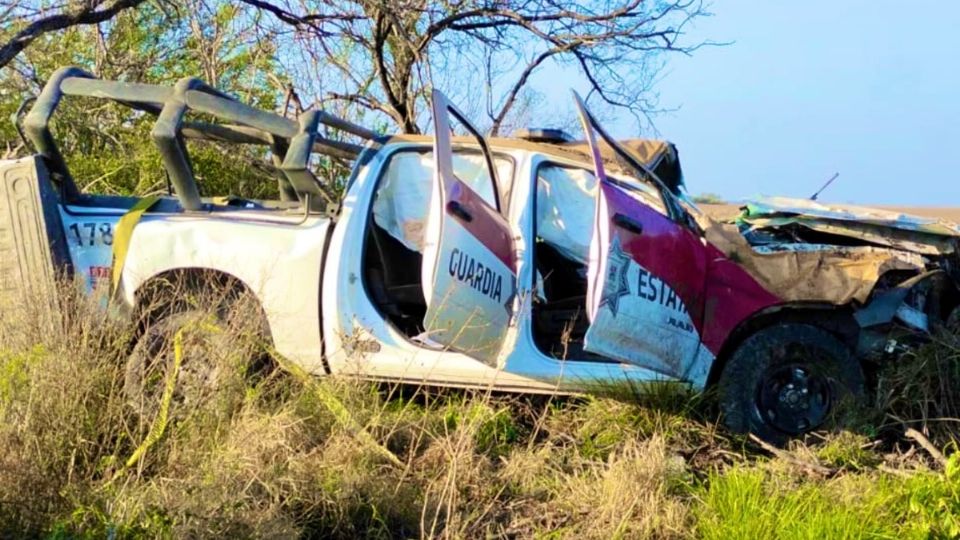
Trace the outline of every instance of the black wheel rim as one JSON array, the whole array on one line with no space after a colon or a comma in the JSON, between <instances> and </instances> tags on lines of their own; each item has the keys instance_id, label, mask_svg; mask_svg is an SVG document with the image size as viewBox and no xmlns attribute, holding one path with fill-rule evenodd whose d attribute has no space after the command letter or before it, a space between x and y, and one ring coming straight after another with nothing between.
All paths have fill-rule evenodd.
<instances>
[{"instance_id":1,"label":"black wheel rim","mask_svg":"<svg viewBox=\"0 0 960 540\"><path fill-rule=\"evenodd\" d=\"M782 432L795 435L815 429L825 420L830 410L832 399L832 390L829 380L806 364L792 363L773 367L768 370L760 384L757 399L758 410L763 420Z\"/></svg>"}]
</instances>

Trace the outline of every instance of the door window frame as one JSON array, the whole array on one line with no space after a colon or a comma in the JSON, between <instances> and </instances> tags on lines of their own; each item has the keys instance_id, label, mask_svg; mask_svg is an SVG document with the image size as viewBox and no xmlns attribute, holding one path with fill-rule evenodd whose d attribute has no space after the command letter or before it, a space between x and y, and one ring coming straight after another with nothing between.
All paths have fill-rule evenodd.
<instances>
[{"instance_id":1,"label":"door window frame","mask_svg":"<svg viewBox=\"0 0 960 540\"><path fill-rule=\"evenodd\" d=\"M373 189L373 197L375 198L386 172L394 157L403 153L413 153L423 155L433 153L432 142L423 143L414 143L410 146L406 146L394 149L382 157L383 164L378 170ZM503 181L499 179L498 173L494 179L494 197L497 211L505 217L504 209L508 208L513 189L507 190L505 196L503 188ZM497 151L490 151L491 157L495 171L497 171L496 163L504 161L510 163L510 181L506 185L512 188L516 176L517 164L513 156L508 153ZM453 154L474 154L483 155L481 150L470 144L454 143L453 148ZM373 202L371 198L371 210L367 213L372 215L372 206ZM430 182L433 182L432 176Z\"/></svg>"},{"instance_id":2,"label":"door window frame","mask_svg":"<svg viewBox=\"0 0 960 540\"><path fill-rule=\"evenodd\" d=\"M377 226L374 219L373 209L379 189L390 165L394 157L402 153L428 154L434 151L431 141L422 143L413 143L393 149L381 156L382 164L376 173L368 203L363 210L364 214L361 253L361 268L367 268L367 259L369 251L368 240L371 234L370 227ZM360 279L362 289L372 307L383 322L410 344L425 349L432 350L432 348L423 343L416 342L394 325L374 299L365 272L361 272ZM505 152L491 151L490 156L494 163L501 159L507 161L510 165L510 185L512 186L517 174L517 163L513 156ZM503 214L502 208L510 208L505 201L502 205L500 200L501 192L499 185L499 175L494 180L494 193L498 213ZM455 155L465 148L471 153L481 154L480 150L470 147L474 145L458 143L452 147ZM433 175L436 171L431 171L430 181L431 189L434 182ZM508 220L508 215L503 217ZM515 190L511 189L510 194Z\"/></svg>"},{"instance_id":3,"label":"door window frame","mask_svg":"<svg viewBox=\"0 0 960 540\"><path fill-rule=\"evenodd\" d=\"M535 246L538 236L537 206L538 202L538 184L541 167L554 167L563 169L584 170L596 179L596 174L591 165L559 161L548 154L540 154L539 158L531 161L531 181L529 201L529 211L531 222L531 235L529 244L525 249L530 267L530 277L529 290L536 294L537 276ZM538 354L551 361L563 364L567 362L574 362L588 364L621 364L618 360L598 355L599 359L571 358L557 358L548 352L541 349L534 338L533 299L529 303L529 312L525 318L526 322L525 332L529 335L531 344Z\"/></svg>"},{"instance_id":4,"label":"door window frame","mask_svg":"<svg viewBox=\"0 0 960 540\"><path fill-rule=\"evenodd\" d=\"M431 147L434 151L434 162L439 165L437 153L439 141L444 140L449 144L451 152L451 167L450 174L457 180L463 182L456 175L452 160L458 146L458 141L455 142L449 118L454 117L476 142L480 152L484 157L493 187L497 213L503 215L497 170L494 164L494 155L485 137L471 124L469 120L438 91L434 89L432 98L433 104L434 124L438 130L442 123L449 129L441 137L440 133L434 133ZM443 115L438 114L437 107L438 102L441 106ZM461 142L459 146L470 146ZM435 167L434 174L439 174Z\"/></svg>"}]
</instances>

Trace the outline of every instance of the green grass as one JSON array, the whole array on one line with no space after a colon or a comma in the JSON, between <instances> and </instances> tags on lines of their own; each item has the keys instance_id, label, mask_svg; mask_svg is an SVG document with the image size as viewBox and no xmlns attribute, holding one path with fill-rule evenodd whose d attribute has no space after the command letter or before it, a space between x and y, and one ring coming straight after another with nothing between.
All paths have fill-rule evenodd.
<instances>
[{"instance_id":1,"label":"green grass","mask_svg":"<svg viewBox=\"0 0 960 540\"><path fill-rule=\"evenodd\" d=\"M693 491L702 502L696 508L698 537L719 539L740 538L762 539L766 538L803 539L830 538L952 538L960 534L957 524L960 500L948 480L933 472L916 473L908 479L881 473L846 474L829 480L801 482L787 475L753 466L714 472L705 483Z\"/></svg>"},{"instance_id":2,"label":"green grass","mask_svg":"<svg viewBox=\"0 0 960 540\"><path fill-rule=\"evenodd\" d=\"M930 376L911 365L896 365L878 374L883 388L908 393L911 402L887 391L878 401L885 411L865 429L821 434L773 456L718 427L710 408L697 397L657 389L640 400L491 396L481 392L427 391L305 376L294 369L251 380L234 351L213 352L206 360L218 366L221 385L197 403L171 405L171 420L160 438L137 455L153 424L133 412L121 385L129 330L122 320L102 316L95 304L70 295L62 308L3 309L0 324L0 535L60 538L248 537L653 538L950 538L960 536L960 454L955 454L956 424L928 420L925 431L950 458L945 467L903 438L901 420L947 417L954 389L941 379L960 363L950 337L913 355L942 375Z\"/></svg>"}]
</instances>

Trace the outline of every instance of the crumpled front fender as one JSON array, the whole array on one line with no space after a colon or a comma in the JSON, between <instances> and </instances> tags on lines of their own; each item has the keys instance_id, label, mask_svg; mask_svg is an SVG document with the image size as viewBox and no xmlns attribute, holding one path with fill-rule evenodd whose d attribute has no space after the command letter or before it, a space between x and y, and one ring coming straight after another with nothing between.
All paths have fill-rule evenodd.
<instances>
[{"instance_id":1,"label":"crumpled front fender","mask_svg":"<svg viewBox=\"0 0 960 540\"><path fill-rule=\"evenodd\" d=\"M889 289L873 294L867 304L854 314L854 318L863 330L891 323L896 321L914 330L926 333L931 331L934 326L943 322L948 311L943 303L947 295L956 291L956 284L944 269L935 269L914 276Z\"/></svg>"}]
</instances>

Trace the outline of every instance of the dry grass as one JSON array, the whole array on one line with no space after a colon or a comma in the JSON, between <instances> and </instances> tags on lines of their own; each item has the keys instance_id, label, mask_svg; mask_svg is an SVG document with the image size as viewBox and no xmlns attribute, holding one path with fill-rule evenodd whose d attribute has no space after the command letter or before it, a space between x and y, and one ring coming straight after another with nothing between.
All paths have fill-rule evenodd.
<instances>
[{"instance_id":1,"label":"dry grass","mask_svg":"<svg viewBox=\"0 0 960 540\"><path fill-rule=\"evenodd\" d=\"M905 427L911 427L920 431L932 439L935 444L942 447L960 440L960 335L940 333L931 345L906 354L896 362L884 367L879 374L876 408L886 413L880 428L902 432Z\"/></svg>"},{"instance_id":2,"label":"dry grass","mask_svg":"<svg viewBox=\"0 0 960 540\"><path fill-rule=\"evenodd\" d=\"M136 407L123 388L132 331L120 314L104 316L102 299L87 299L69 286L54 306L45 294L0 308L0 536L182 537L585 538L783 537L944 536L960 533L960 460L951 457L946 469L900 435L905 423L923 430L949 455L957 426L939 418L956 415L959 355L947 342L925 348L879 375L886 416L857 431L827 434L772 456L742 438L726 435L698 400L667 391L651 393L643 404L601 398L553 400L450 391L433 392L306 376L290 365L287 370L253 370L264 350L245 345L256 332L257 310L238 308L225 315L220 308L223 293L190 300L210 325L192 323L183 335L185 367L196 361L212 369L216 383L200 393L172 395L168 423L157 433L158 407ZM168 362L170 350L153 351Z\"/></svg>"}]
</instances>

